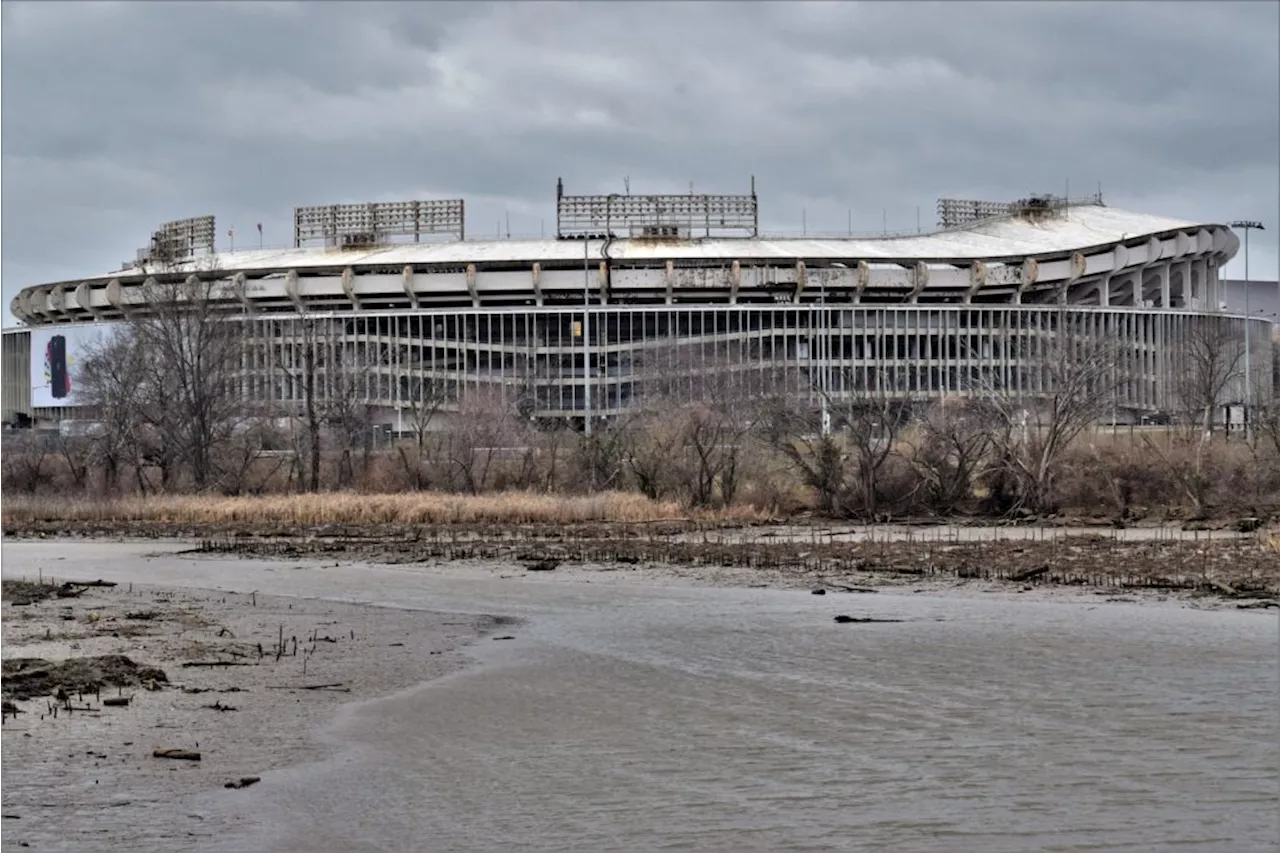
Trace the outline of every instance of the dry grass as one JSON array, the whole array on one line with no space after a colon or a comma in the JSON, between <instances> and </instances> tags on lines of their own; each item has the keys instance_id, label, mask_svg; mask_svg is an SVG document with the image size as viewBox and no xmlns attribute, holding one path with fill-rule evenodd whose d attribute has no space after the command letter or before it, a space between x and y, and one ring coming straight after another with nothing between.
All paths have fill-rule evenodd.
<instances>
[{"instance_id":1,"label":"dry grass","mask_svg":"<svg viewBox=\"0 0 1280 853\"><path fill-rule=\"evenodd\" d=\"M105 501L10 497L4 501L0 517L5 525L43 521L70 522L138 522L203 525L267 524L325 525L466 524L567 524L591 522L646 522L681 519L712 520L758 520L762 514L749 506L717 511L689 512L673 501L653 501L634 493L609 492L586 496L562 496L515 492L474 495L422 492L392 494L331 493L250 497L227 497L175 495Z\"/></svg>"}]
</instances>

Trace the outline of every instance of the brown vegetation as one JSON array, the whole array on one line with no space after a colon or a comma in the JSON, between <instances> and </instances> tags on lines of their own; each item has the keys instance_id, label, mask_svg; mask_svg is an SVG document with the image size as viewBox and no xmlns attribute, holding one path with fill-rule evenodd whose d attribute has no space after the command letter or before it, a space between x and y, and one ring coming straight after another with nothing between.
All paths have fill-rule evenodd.
<instances>
[{"instance_id":1,"label":"brown vegetation","mask_svg":"<svg viewBox=\"0 0 1280 853\"><path fill-rule=\"evenodd\" d=\"M591 522L648 522L660 520L721 517L747 519L760 517L749 506L730 511L689 513L674 501L654 501L637 494L610 492L579 496L562 496L516 492L480 495L416 492L372 495L349 493L303 494L253 497L230 497L179 495L136 497L105 501L44 498L5 500L1 514L6 529L46 521L76 523L106 522L121 523L140 522L213 527L271 525L314 527L328 525L384 525L573 524Z\"/></svg>"}]
</instances>

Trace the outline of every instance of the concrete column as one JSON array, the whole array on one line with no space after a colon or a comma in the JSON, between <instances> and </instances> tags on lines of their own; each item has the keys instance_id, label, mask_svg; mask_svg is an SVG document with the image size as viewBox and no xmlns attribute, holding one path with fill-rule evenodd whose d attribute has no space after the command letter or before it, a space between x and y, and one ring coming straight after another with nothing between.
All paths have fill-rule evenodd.
<instances>
[{"instance_id":1,"label":"concrete column","mask_svg":"<svg viewBox=\"0 0 1280 853\"><path fill-rule=\"evenodd\" d=\"M1099 304L1102 308L1110 306L1110 298L1112 274L1108 273L1102 277L1099 287Z\"/></svg>"},{"instance_id":2,"label":"concrete column","mask_svg":"<svg viewBox=\"0 0 1280 853\"><path fill-rule=\"evenodd\" d=\"M1159 271L1161 292L1159 307L1167 309L1171 307L1171 262L1165 262L1161 264Z\"/></svg>"}]
</instances>

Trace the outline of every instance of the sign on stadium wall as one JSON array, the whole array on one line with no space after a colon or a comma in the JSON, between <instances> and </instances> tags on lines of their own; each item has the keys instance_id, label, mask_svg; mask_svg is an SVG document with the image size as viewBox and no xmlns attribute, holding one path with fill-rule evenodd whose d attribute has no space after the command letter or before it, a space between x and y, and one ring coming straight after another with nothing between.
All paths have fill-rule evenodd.
<instances>
[{"instance_id":1,"label":"sign on stadium wall","mask_svg":"<svg viewBox=\"0 0 1280 853\"><path fill-rule=\"evenodd\" d=\"M77 398L79 368L94 346L116 331L117 325L94 324L32 329L30 335L31 355L30 362L31 404L33 408L73 407L81 404Z\"/></svg>"}]
</instances>

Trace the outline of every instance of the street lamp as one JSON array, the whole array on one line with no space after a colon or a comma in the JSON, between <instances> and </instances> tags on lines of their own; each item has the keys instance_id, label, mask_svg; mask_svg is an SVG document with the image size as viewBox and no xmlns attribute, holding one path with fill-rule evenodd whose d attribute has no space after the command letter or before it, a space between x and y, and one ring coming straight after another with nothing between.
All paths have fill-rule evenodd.
<instances>
[{"instance_id":1,"label":"street lamp","mask_svg":"<svg viewBox=\"0 0 1280 853\"><path fill-rule=\"evenodd\" d=\"M591 406L590 347L590 304L589 235L584 235L584 289L583 293L584 301L583 321L582 328L584 360L584 435L591 435Z\"/></svg>"},{"instance_id":2,"label":"street lamp","mask_svg":"<svg viewBox=\"0 0 1280 853\"><path fill-rule=\"evenodd\" d=\"M1232 229L1244 229L1245 239L1245 280L1244 284L1246 324L1245 329L1245 434L1248 438L1251 422L1250 414L1252 399L1251 346L1250 334L1249 277L1249 231L1254 230L1265 230L1263 225L1260 221L1250 220L1241 220L1230 223Z\"/></svg>"}]
</instances>

